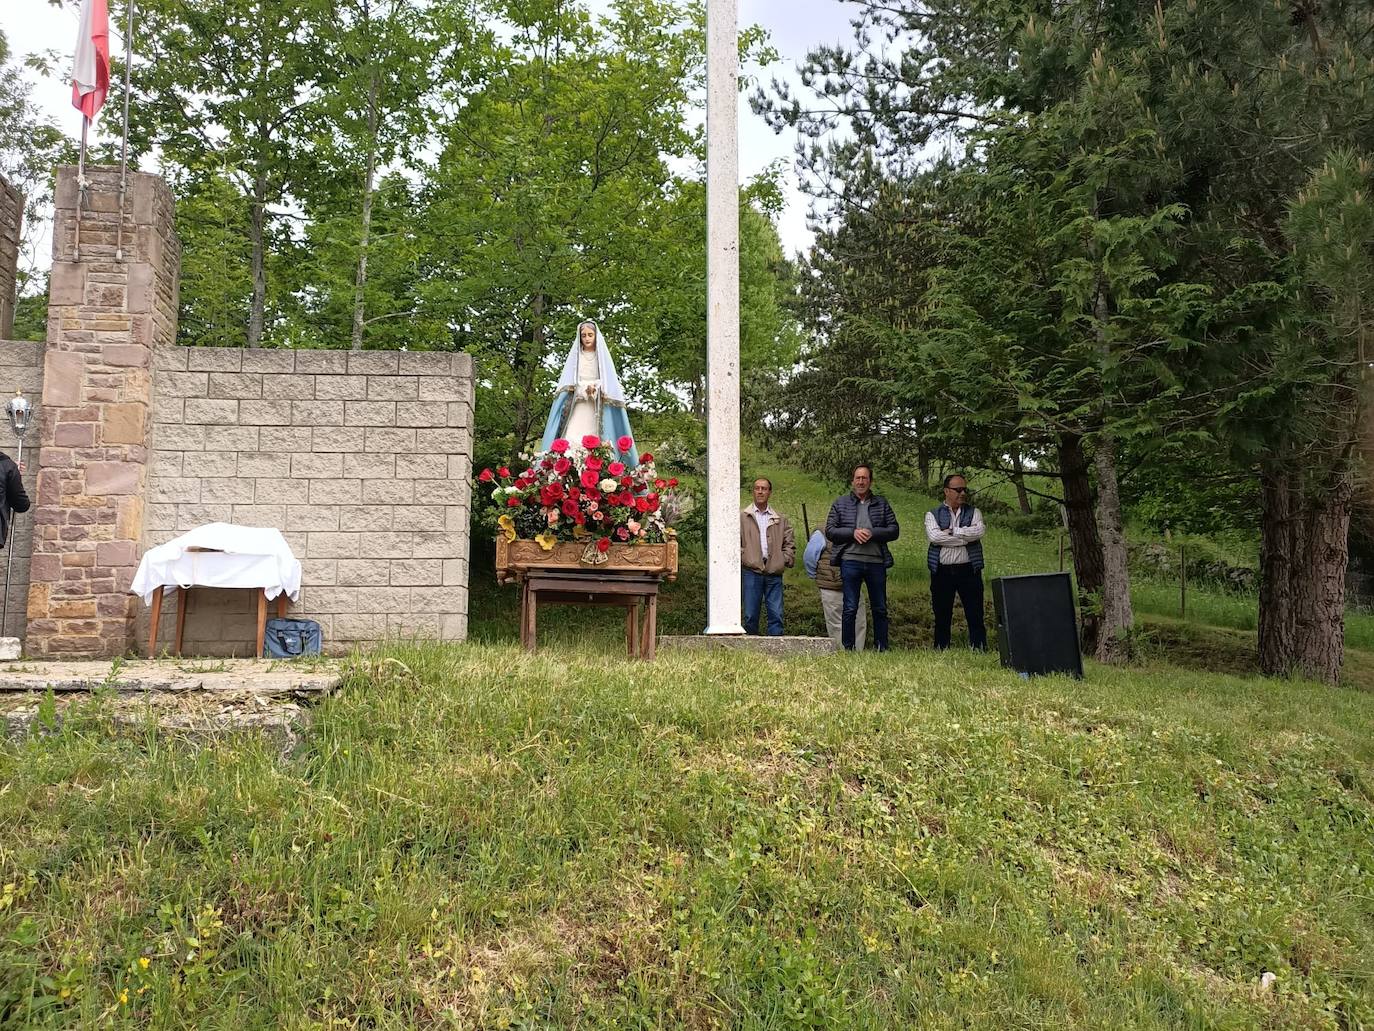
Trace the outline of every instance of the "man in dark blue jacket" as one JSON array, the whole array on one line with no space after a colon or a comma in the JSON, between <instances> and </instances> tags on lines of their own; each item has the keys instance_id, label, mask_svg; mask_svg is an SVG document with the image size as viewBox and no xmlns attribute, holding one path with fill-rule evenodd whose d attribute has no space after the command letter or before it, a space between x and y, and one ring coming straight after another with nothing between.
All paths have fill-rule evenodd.
<instances>
[{"instance_id":1,"label":"man in dark blue jacket","mask_svg":"<svg viewBox=\"0 0 1374 1031\"><path fill-rule=\"evenodd\" d=\"M860 603L860 587L866 585L873 616L874 645L878 651L888 650L889 628L886 599L886 570L894 563L888 545L899 537L900 529L895 514L886 499L871 493L872 469L866 464L855 466L851 481L852 492L837 499L832 505L825 528L826 536L832 544L832 565L840 571L843 595L841 642L845 650L855 650L855 622Z\"/></svg>"}]
</instances>

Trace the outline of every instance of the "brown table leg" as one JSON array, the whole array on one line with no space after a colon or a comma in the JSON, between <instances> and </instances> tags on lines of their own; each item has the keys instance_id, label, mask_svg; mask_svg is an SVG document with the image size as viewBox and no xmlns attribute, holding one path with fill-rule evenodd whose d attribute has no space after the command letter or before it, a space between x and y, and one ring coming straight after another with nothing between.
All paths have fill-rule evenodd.
<instances>
[{"instance_id":1,"label":"brown table leg","mask_svg":"<svg viewBox=\"0 0 1374 1031\"><path fill-rule=\"evenodd\" d=\"M626 628L628 657L636 658L639 652L637 600L632 598L626 604Z\"/></svg>"},{"instance_id":2,"label":"brown table leg","mask_svg":"<svg viewBox=\"0 0 1374 1031\"><path fill-rule=\"evenodd\" d=\"M183 648L184 628L189 592L189 587L178 587L177 614L175 634L174 653L177 657L181 656Z\"/></svg>"},{"instance_id":3,"label":"brown table leg","mask_svg":"<svg viewBox=\"0 0 1374 1031\"><path fill-rule=\"evenodd\" d=\"M148 649L148 657L153 658L156 654L156 648L163 598L163 587L158 585L155 589L151 607L149 644Z\"/></svg>"},{"instance_id":4,"label":"brown table leg","mask_svg":"<svg viewBox=\"0 0 1374 1031\"><path fill-rule=\"evenodd\" d=\"M276 610L277 618L285 618L287 608L288 598L284 591L278 596Z\"/></svg>"},{"instance_id":5,"label":"brown table leg","mask_svg":"<svg viewBox=\"0 0 1374 1031\"><path fill-rule=\"evenodd\" d=\"M646 619L647 627L644 644L644 658L652 662L656 657L656 621L657 595L649 595Z\"/></svg>"},{"instance_id":6,"label":"brown table leg","mask_svg":"<svg viewBox=\"0 0 1374 1031\"><path fill-rule=\"evenodd\" d=\"M526 650L533 655L537 650L537 617L538 595L537 591L527 589L529 598L528 611L528 637Z\"/></svg>"},{"instance_id":7,"label":"brown table leg","mask_svg":"<svg viewBox=\"0 0 1374 1031\"><path fill-rule=\"evenodd\" d=\"M257 626L255 658L260 658L263 653L265 638L265 628L267 609L267 601L265 589L259 589L257 599Z\"/></svg>"}]
</instances>

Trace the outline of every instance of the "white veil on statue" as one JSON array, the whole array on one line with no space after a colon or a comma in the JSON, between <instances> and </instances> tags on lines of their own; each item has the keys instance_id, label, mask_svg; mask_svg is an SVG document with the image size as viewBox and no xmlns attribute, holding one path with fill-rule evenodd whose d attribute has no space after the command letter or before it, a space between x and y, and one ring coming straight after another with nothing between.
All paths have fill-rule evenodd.
<instances>
[{"instance_id":1,"label":"white veil on statue","mask_svg":"<svg viewBox=\"0 0 1374 1031\"><path fill-rule=\"evenodd\" d=\"M623 461L632 467L638 464L637 448L633 445L626 451L620 451L617 445L620 438L632 436L622 388L614 363L599 326L591 319L579 323L561 374L541 444L541 450L547 451L554 440L565 436L576 412L579 417L576 421L596 428L593 432L619 452ZM595 369L589 370L590 362L584 363L581 345L581 334L583 326L591 326L595 333ZM587 387L594 387L591 398L587 396ZM580 439L569 442L580 445ZM591 406L590 412L583 406Z\"/></svg>"}]
</instances>

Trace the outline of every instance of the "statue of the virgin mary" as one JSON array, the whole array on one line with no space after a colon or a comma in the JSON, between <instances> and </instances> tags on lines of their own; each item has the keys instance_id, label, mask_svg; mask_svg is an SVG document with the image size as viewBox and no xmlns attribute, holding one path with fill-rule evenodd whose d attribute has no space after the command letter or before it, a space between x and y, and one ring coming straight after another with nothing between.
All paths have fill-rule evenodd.
<instances>
[{"instance_id":1,"label":"statue of the virgin mary","mask_svg":"<svg viewBox=\"0 0 1374 1031\"><path fill-rule=\"evenodd\" d=\"M614 363L597 323L583 320L578 327L576 336L564 365L542 440L541 450L547 451L555 439L564 438L577 446L586 435L598 436L619 452L618 441L623 437L633 438L621 386ZM620 451L621 460L631 467L638 465L637 448L632 444L628 451Z\"/></svg>"}]
</instances>

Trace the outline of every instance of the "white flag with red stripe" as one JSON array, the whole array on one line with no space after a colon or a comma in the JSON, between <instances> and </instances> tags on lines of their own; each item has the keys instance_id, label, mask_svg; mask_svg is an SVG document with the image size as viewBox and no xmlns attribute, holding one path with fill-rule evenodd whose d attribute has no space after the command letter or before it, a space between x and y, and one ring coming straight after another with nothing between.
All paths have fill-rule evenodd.
<instances>
[{"instance_id":1,"label":"white flag with red stripe","mask_svg":"<svg viewBox=\"0 0 1374 1031\"><path fill-rule=\"evenodd\" d=\"M106 101L110 80L108 10L106 0L82 0L78 36L73 65L73 104L88 118L93 118Z\"/></svg>"}]
</instances>

